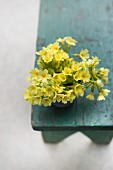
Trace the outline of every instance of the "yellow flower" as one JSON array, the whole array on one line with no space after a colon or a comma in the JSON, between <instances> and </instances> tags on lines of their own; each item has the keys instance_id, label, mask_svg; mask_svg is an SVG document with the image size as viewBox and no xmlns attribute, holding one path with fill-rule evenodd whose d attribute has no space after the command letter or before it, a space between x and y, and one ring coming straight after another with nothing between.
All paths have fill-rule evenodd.
<instances>
[{"instance_id":1,"label":"yellow flower","mask_svg":"<svg viewBox=\"0 0 113 170\"><path fill-rule=\"evenodd\" d=\"M35 96L34 99L34 104L36 104L41 105L42 103L42 98L39 96Z\"/></svg>"},{"instance_id":2,"label":"yellow flower","mask_svg":"<svg viewBox=\"0 0 113 170\"><path fill-rule=\"evenodd\" d=\"M52 100L53 103L57 102L56 101L56 95L55 95Z\"/></svg>"},{"instance_id":3,"label":"yellow flower","mask_svg":"<svg viewBox=\"0 0 113 170\"><path fill-rule=\"evenodd\" d=\"M88 59L87 61L87 65L90 67L94 65L94 61L92 59Z\"/></svg>"},{"instance_id":4,"label":"yellow flower","mask_svg":"<svg viewBox=\"0 0 113 170\"><path fill-rule=\"evenodd\" d=\"M29 103L33 104L33 100L31 92L29 90L25 89L24 99L28 101Z\"/></svg>"},{"instance_id":5,"label":"yellow flower","mask_svg":"<svg viewBox=\"0 0 113 170\"><path fill-rule=\"evenodd\" d=\"M103 75L102 79L104 82L104 84L108 84L108 77L104 76Z\"/></svg>"},{"instance_id":6,"label":"yellow flower","mask_svg":"<svg viewBox=\"0 0 113 170\"><path fill-rule=\"evenodd\" d=\"M75 93L73 91L70 95L70 100L71 104L76 97Z\"/></svg>"},{"instance_id":7,"label":"yellow flower","mask_svg":"<svg viewBox=\"0 0 113 170\"><path fill-rule=\"evenodd\" d=\"M49 72L47 71L49 70L45 69L44 70L39 72L39 74L38 79L42 81L43 82L47 82L47 79L51 79L51 75L47 73Z\"/></svg>"},{"instance_id":8,"label":"yellow flower","mask_svg":"<svg viewBox=\"0 0 113 170\"><path fill-rule=\"evenodd\" d=\"M108 97L108 93L111 91L107 89L102 89L101 94L102 92L102 95L106 97L107 95Z\"/></svg>"},{"instance_id":9,"label":"yellow flower","mask_svg":"<svg viewBox=\"0 0 113 170\"><path fill-rule=\"evenodd\" d=\"M38 68L36 68L32 70L31 69L30 73L32 76L32 78L37 78L37 77L39 73L39 72Z\"/></svg>"},{"instance_id":10,"label":"yellow flower","mask_svg":"<svg viewBox=\"0 0 113 170\"><path fill-rule=\"evenodd\" d=\"M101 80L99 78L96 82L98 86L103 87L104 86Z\"/></svg>"},{"instance_id":11,"label":"yellow flower","mask_svg":"<svg viewBox=\"0 0 113 170\"><path fill-rule=\"evenodd\" d=\"M76 63L72 65L72 69L73 71L77 71L81 69L82 68L80 64L78 63Z\"/></svg>"},{"instance_id":12,"label":"yellow flower","mask_svg":"<svg viewBox=\"0 0 113 170\"><path fill-rule=\"evenodd\" d=\"M34 103L33 98L30 98L26 100L32 105L34 105Z\"/></svg>"},{"instance_id":13,"label":"yellow flower","mask_svg":"<svg viewBox=\"0 0 113 170\"><path fill-rule=\"evenodd\" d=\"M63 61L64 59L62 54L61 53L57 53L55 56L56 61Z\"/></svg>"},{"instance_id":14,"label":"yellow flower","mask_svg":"<svg viewBox=\"0 0 113 170\"><path fill-rule=\"evenodd\" d=\"M90 59L87 61L87 65L91 67L92 66L96 67L99 63L100 59L96 56L97 57L92 56L92 59Z\"/></svg>"},{"instance_id":15,"label":"yellow flower","mask_svg":"<svg viewBox=\"0 0 113 170\"><path fill-rule=\"evenodd\" d=\"M71 90L66 90L65 91L67 95L71 95L71 94L73 91L73 89L69 89ZM71 86L66 86L69 87L73 87L73 85ZM66 87L64 88L66 89Z\"/></svg>"},{"instance_id":16,"label":"yellow flower","mask_svg":"<svg viewBox=\"0 0 113 170\"><path fill-rule=\"evenodd\" d=\"M56 101L58 102L62 101L62 99L64 95L65 94L56 94L55 97Z\"/></svg>"},{"instance_id":17,"label":"yellow flower","mask_svg":"<svg viewBox=\"0 0 113 170\"><path fill-rule=\"evenodd\" d=\"M53 60L53 56L51 55L46 55L42 56L42 58L43 59L46 64L47 62L47 64Z\"/></svg>"},{"instance_id":18,"label":"yellow flower","mask_svg":"<svg viewBox=\"0 0 113 170\"><path fill-rule=\"evenodd\" d=\"M75 40L71 38L73 37L68 36L70 37L66 37L66 42L70 47L70 45L75 46L78 42Z\"/></svg>"},{"instance_id":19,"label":"yellow flower","mask_svg":"<svg viewBox=\"0 0 113 170\"><path fill-rule=\"evenodd\" d=\"M59 38L55 41L60 42L61 42L61 43L63 46L66 39L66 37L62 38L64 39L60 38Z\"/></svg>"},{"instance_id":20,"label":"yellow flower","mask_svg":"<svg viewBox=\"0 0 113 170\"><path fill-rule=\"evenodd\" d=\"M110 69L106 69L102 67L101 69L100 67L101 74L105 76L108 76L109 70Z\"/></svg>"},{"instance_id":21,"label":"yellow flower","mask_svg":"<svg viewBox=\"0 0 113 170\"><path fill-rule=\"evenodd\" d=\"M99 95L97 99L98 101L105 100L105 98L103 94L101 93L99 93Z\"/></svg>"},{"instance_id":22,"label":"yellow flower","mask_svg":"<svg viewBox=\"0 0 113 170\"><path fill-rule=\"evenodd\" d=\"M62 93L65 87L61 86L53 86L54 91L56 91L58 93Z\"/></svg>"},{"instance_id":23,"label":"yellow flower","mask_svg":"<svg viewBox=\"0 0 113 170\"><path fill-rule=\"evenodd\" d=\"M79 63L82 68L87 69L87 63L84 61L83 61Z\"/></svg>"},{"instance_id":24,"label":"yellow flower","mask_svg":"<svg viewBox=\"0 0 113 170\"><path fill-rule=\"evenodd\" d=\"M47 96L52 96L54 93L54 91L52 87L51 86L47 86L46 89Z\"/></svg>"},{"instance_id":25,"label":"yellow flower","mask_svg":"<svg viewBox=\"0 0 113 170\"><path fill-rule=\"evenodd\" d=\"M99 63L100 59L96 56L94 57L93 55L91 60L90 58L87 62L87 65L91 67L92 66L96 67Z\"/></svg>"},{"instance_id":26,"label":"yellow flower","mask_svg":"<svg viewBox=\"0 0 113 170\"><path fill-rule=\"evenodd\" d=\"M42 57L38 57L40 58L37 60L37 65L40 67L42 67L42 60L43 62Z\"/></svg>"},{"instance_id":27,"label":"yellow flower","mask_svg":"<svg viewBox=\"0 0 113 170\"><path fill-rule=\"evenodd\" d=\"M64 52L62 54L62 58L65 59L69 59L67 60L71 59L71 57L70 59L68 53Z\"/></svg>"},{"instance_id":28,"label":"yellow flower","mask_svg":"<svg viewBox=\"0 0 113 170\"><path fill-rule=\"evenodd\" d=\"M40 83L39 79L38 81L38 76L37 79L31 78L31 83L35 85L39 85Z\"/></svg>"},{"instance_id":29,"label":"yellow flower","mask_svg":"<svg viewBox=\"0 0 113 170\"><path fill-rule=\"evenodd\" d=\"M96 57L92 56L94 66L96 67L99 63L100 59L96 56L94 56Z\"/></svg>"},{"instance_id":30,"label":"yellow flower","mask_svg":"<svg viewBox=\"0 0 113 170\"><path fill-rule=\"evenodd\" d=\"M83 85L79 84L78 83L75 87L74 91L77 96L80 95L82 97L84 94L84 90L85 90Z\"/></svg>"},{"instance_id":31,"label":"yellow flower","mask_svg":"<svg viewBox=\"0 0 113 170\"><path fill-rule=\"evenodd\" d=\"M58 76L58 78L61 79L59 80L63 82L66 81L66 76L62 73L61 72Z\"/></svg>"},{"instance_id":32,"label":"yellow flower","mask_svg":"<svg viewBox=\"0 0 113 170\"><path fill-rule=\"evenodd\" d=\"M28 82L32 82L32 78L33 80L32 76L30 76L27 78Z\"/></svg>"},{"instance_id":33,"label":"yellow flower","mask_svg":"<svg viewBox=\"0 0 113 170\"><path fill-rule=\"evenodd\" d=\"M32 98L31 92L27 89L25 89L24 99L27 99Z\"/></svg>"},{"instance_id":34,"label":"yellow flower","mask_svg":"<svg viewBox=\"0 0 113 170\"><path fill-rule=\"evenodd\" d=\"M81 60L85 60L89 58L89 56L88 52L89 52L86 48L85 50L81 50L80 55L80 57L83 59Z\"/></svg>"},{"instance_id":35,"label":"yellow flower","mask_svg":"<svg viewBox=\"0 0 113 170\"><path fill-rule=\"evenodd\" d=\"M84 70L83 72L82 70L82 78L83 82L89 82L90 78L90 75L88 70Z\"/></svg>"},{"instance_id":36,"label":"yellow flower","mask_svg":"<svg viewBox=\"0 0 113 170\"><path fill-rule=\"evenodd\" d=\"M92 72L93 78L94 76L97 80L98 77L96 75L98 74L98 70L94 68L93 67Z\"/></svg>"},{"instance_id":37,"label":"yellow flower","mask_svg":"<svg viewBox=\"0 0 113 170\"><path fill-rule=\"evenodd\" d=\"M64 96L63 94L62 103L66 104L69 100L70 102L70 96L65 94Z\"/></svg>"},{"instance_id":38,"label":"yellow flower","mask_svg":"<svg viewBox=\"0 0 113 170\"><path fill-rule=\"evenodd\" d=\"M56 53L55 59L59 61L60 61L60 58L62 62L64 59L70 58L69 57L68 53L64 52L62 49L60 50Z\"/></svg>"},{"instance_id":39,"label":"yellow flower","mask_svg":"<svg viewBox=\"0 0 113 170\"><path fill-rule=\"evenodd\" d=\"M41 56L46 55L47 51L47 48L43 47L43 49L38 52L36 52L36 54Z\"/></svg>"},{"instance_id":40,"label":"yellow flower","mask_svg":"<svg viewBox=\"0 0 113 170\"><path fill-rule=\"evenodd\" d=\"M63 71L64 74L67 75L72 75L72 72L71 74L72 70L70 68L66 67L65 67Z\"/></svg>"},{"instance_id":41,"label":"yellow flower","mask_svg":"<svg viewBox=\"0 0 113 170\"><path fill-rule=\"evenodd\" d=\"M32 94L36 94L37 92L37 87L35 85L31 84L28 89L31 93Z\"/></svg>"},{"instance_id":42,"label":"yellow flower","mask_svg":"<svg viewBox=\"0 0 113 170\"><path fill-rule=\"evenodd\" d=\"M50 106L51 106L52 101L48 98L43 98L42 102L44 106L47 106L45 107Z\"/></svg>"},{"instance_id":43,"label":"yellow flower","mask_svg":"<svg viewBox=\"0 0 113 170\"><path fill-rule=\"evenodd\" d=\"M62 94L58 94L56 91L55 94L53 98L53 103L57 102L56 101L60 102L62 100L62 96L59 96Z\"/></svg>"},{"instance_id":44,"label":"yellow flower","mask_svg":"<svg viewBox=\"0 0 113 170\"><path fill-rule=\"evenodd\" d=\"M45 88L40 88L40 90L36 93L43 97L44 95L44 97L47 96L47 93Z\"/></svg>"},{"instance_id":45,"label":"yellow flower","mask_svg":"<svg viewBox=\"0 0 113 170\"><path fill-rule=\"evenodd\" d=\"M47 54L43 56L49 55L47 56L53 56L56 52L56 50L52 49L47 49Z\"/></svg>"},{"instance_id":46,"label":"yellow flower","mask_svg":"<svg viewBox=\"0 0 113 170\"><path fill-rule=\"evenodd\" d=\"M83 72L80 71L76 72L76 73L73 77L76 81L81 80L82 80L82 73Z\"/></svg>"},{"instance_id":47,"label":"yellow flower","mask_svg":"<svg viewBox=\"0 0 113 170\"><path fill-rule=\"evenodd\" d=\"M86 96L86 98L90 100L94 100L94 96L92 92L90 92L89 95Z\"/></svg>"},{"instance_id":48,"label":"yellow flower","mask_svg":"<svg viewBox=\"0 0 113 170\"><path fill-rule=\"evenodd\" d=\"M56 82L56 84L60 84L60 81L58 77L58 74L54 73L53 78L52 76L52 80Z\"/></svg>"},{"instance_id":49,"label":"yellow flower","mask_svg":"<svg viewBox=\"0 0 113 170\"><path fill-rule=\"evenodd\" d=\"M56 43L50 44L47 46L47 50L50 49L55 53L59 50L60 47L58 42L54 42Z\"/></svg>"}]
</instances>

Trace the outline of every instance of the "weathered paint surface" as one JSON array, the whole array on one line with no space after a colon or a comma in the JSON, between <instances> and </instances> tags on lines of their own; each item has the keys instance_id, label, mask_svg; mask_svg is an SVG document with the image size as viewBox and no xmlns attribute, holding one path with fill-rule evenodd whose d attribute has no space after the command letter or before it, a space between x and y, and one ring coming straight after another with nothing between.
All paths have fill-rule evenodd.
<instances>
[{"instance_id":1,"label":"weathered paint surface","mask_svg":"<svg viewBox=\"0 0 113 170\"><path fill-rule=\"evenodd\" d=\"M42 46L45 46L50 43L55 41L55 39L59 37L63 37L69 35L78 40L79 42L78 46L72 50L74 52L87 47L90 51L90 54L99 56L102 60L100 65L106 67L110 68L109 84L106 87L110 89L111 91L110 95L106 99L106 101L99 102L86 100L85 98L78 98L72 105L67 108L63 109L59 109L54 106L49 107L37 106L33 106L32 121L32 125L35 130L39 130L44 131L51 130L49 131L58 130L62 131L64 130L68 131L69 130L76 131L76 130L80 131L85 130L113 130L113 80L112 76L113 70L113 0L85 0L87 1L81 0L70 0L72 1L66 0L42 0L41 2L39 28L37 42L37 50L41 49Z\"/></svg>"}]
</instances>

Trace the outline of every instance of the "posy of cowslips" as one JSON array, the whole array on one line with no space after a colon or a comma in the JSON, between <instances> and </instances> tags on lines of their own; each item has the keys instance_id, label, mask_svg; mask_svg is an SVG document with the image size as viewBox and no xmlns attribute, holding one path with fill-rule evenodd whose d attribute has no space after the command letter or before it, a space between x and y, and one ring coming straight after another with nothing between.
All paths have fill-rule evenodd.
<instances>
[{"instance_id":1,"label":"posy of cowslips","mask_svg":"<svg viewBox=\"0 0 113 170\"><path fill-rule=\"evenodd\" d=\"M63 37L65 38L60 38L56 40L53 44L49 44L47 47L43 47L41 51L35 53L40 56L39 57L38 62L37 60L38 67L30 71L31 76L27 79L30 83L29 87L25 90L24 98L33 105L38 105L51 106L51 104L57 102L61 102L65 104L68 102L72 102L77 98L80 96L82 97L84 96L84 92L89 88L90 89L90 93L85 97L90 100L94 100L94 90L97 89L98 91L98 95L97 99L98 101L103 100L105 100L105 97L109 95L107 94L111 91L109 90L104 88L104 85L108 83L108 77L109 69L103 67L99 68L98 67L100 60L97 56L93 57L95 56L90 57L89 52L87 49L81 50L79 54L74 54L72 55L76 57L74 59L68 55L71 49L71 46L75 46L78 42L70 37Z\"/></svg>"}]
</instances>

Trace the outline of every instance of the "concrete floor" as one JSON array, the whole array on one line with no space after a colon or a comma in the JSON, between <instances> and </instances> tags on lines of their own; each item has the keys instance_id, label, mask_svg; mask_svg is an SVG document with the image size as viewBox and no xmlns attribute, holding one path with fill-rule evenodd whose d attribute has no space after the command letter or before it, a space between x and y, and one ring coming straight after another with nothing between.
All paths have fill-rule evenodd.
<instances>
[{"instance_id":1,"label":"concrete floor","mask_svg":"<svg viewBox=\"0 0 113 170\"><path fill-rule=\"evenodd\" d=\"M107 146L99 146L94 144L86 137L79 133L68 138L62 142L56 145L44 144L40 132L33 131L31 127L30 121L31 109L29 104L23 100L24 87L27 87L28 84L26 78L29 74L29 70L33 67L34 62L35 46L36 39L37 33L37 29L39 6L39 0L0 0L0 170L113 170L113 141Z\"/></svg>"}]
</instances>

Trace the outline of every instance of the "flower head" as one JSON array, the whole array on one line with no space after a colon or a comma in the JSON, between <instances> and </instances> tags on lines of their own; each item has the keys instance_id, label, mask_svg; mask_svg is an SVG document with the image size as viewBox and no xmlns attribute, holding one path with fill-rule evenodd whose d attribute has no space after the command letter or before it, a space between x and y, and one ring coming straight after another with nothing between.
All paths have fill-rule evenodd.
<instances>
[{"instance_id":1,"label":"flower head","mask_svg":"<svg viewBox=\"0 0 113 170\"><path fill-rule=\"evenodd\" d=\"M75 87L74 91L77 96L80 95L82 97L84 95L84 91L85 89L83 85L79 84L78 83Z\"/></svg>"},{"instance_id":2,"label":"flower head","mask_svg":"<svg viewBox=\"0 0 113 170\"><path fill-rule=\"evenodd\" d=\"M105 97L109 95L110 90L104 88L104 85L108 83L108 77L109 69L103 67L99 68L97 67L100 61L100 60L97 56L93 56L90 58L89 52L87 49L83 49L77 54L73 54L73 55L77 58L70 57L72 54L70 51L71 50L70 46L74 46L78 43L77 42L76 40L69 36L66 37L57 39L54 43L52 43L45 47L41 47L43 49L35 53L40 56L39 57L37 61L38 68L34 68L30 73L28 80L30 83L29 87L25 90L24 98L33 105L39 104L37 105L51 106L52 103L57 102L61 102L65 104L68 102L72 103L74 99L81 96L82 98L84 95L86 91L89 87L91 92L85 97L90 100L94 100L94 90L98 91L99 94L97 99L98 101L103 100L105 100Z\"/></svg>"},{"instance_id":3,"label":"flower head","mask_svg":"<svg viewBox=\"0 0 113 170\"><path fill-rule=\"evenodd\" d=\"M36 94L37 92L37 86L33 84L32 84L28 87L28 91L29 90L31 94Z\"/></svg>"},{"instance_id":4,"label":"flower head","mask_svg":"<svg viewBox=\"0 0 113 170\"><path fill-rule=\"evenodd\" d=\"M105 98L103 94L101 93L99 93L99 95L97 99L98 101L105 100Z\"/></svg>"},{"instance_id":5,"label":"flower head","mask_svg":"<svg viewBox=\"0 0 113 170\"><path fill-rule=\"evenodd\" d=\"M61 86L57 85L59 86L55 85L57 86L53 86L53 90L57 93L62 93L65 88L66 87Z\"/></svg>"},{"instance_id":6,"label":"flower head","mask_svg":"<svg viewBox=\"0 0 113 170\"><path fill-rule=\"evenodd\" d=\"M72 70L70 68L66 67L65 67L63 71L64 75L72 75Z\"/></svg>"},{"instance_id":7,"label":"flower head","mask_svg":"<svg viewBox=\"0 0 113 170\"><path fill-rule=\"evenodd\" d=\"M81 70L82 67L81 67L80 63L74 63L72 66L72 70L75 71Z\"/></svg>"},{"instance_id":8,"label":"flower head","mask_svg":"<svg viewBox=\"0 0 113 170\"><path fill-rule=\"evenodd\" d=\"M60 47L58 42L56 42L47 46L47 50L50 49L54 51L55 52L57 52L58 51Z\"/></svg>"},{"instance_id":9,"label":"flower head","mask_svg":"<svg viewBox=\"0 0 113 170\"><path fill-rule=\"evenodd\" d=\"M59 38L55 41L60 42L61 42L62 45L64 45L65 41L70 47L70 45L75 46L78 42L74 39L71 38L73 37L67 36L69 37Z\"/></svg>"},{"instance_id":10,"label":"flower head","mask_svg":"<svg viewBox=\"0 0 113 170\"><path fill-rule=\"evenodd\" d=\"M74 80L79 81L77 80L82 80L83 78L82 77L82 73L83 72L80 71L76 72L74 76L73 75Z\"/></svg>"},{"instance_id":11,"label":"flower head","mask_svg":"<svg viewBox=\"0 0 113 170\"><path fill-rule=\"evenodd\" d=\"M80 64L80 67L84 68L82 69L87 69L88 67L88 65L86 61L84 60L78 64Z\"/></svg>"},{"instance_id":12,"label":"flower head","mask_svg":"<svg viewBox=\"0 0 113 170\"><path fill-rule=\"evenodd\" d=\"M58 75L59 74L54 73L52 79L57 85L59 85L61 81L59 80Z\"/></svg>"},{"instance_id":13,"label":"flower head","mask_svg":"<svg viewBox=\"0 0 113 170\"><path fill-rule=\"evenodd\" d=\"M75 46L77 44L75 43L79 43L75 40L71 38L73 37L66 37L66 43L69 45Z\"/></svg>"},{"instance_id":14,"label":"flower head","mask_svg":"<svg viewBox=\"0 0 113 170\"><path fill-rule=\"evenodd\" d=\"M36 52L36 54L41 56L46 55L47 51L46 49L48 48L43 47L43 49L38 52Z\"/></svg>"},{"instance_id":15,"label":"flower head","mask_svg":"<svg viewBox=\"0 0 113 170\"><path fill-rule=\"evenodd\" d=\"M66 37L62 38L64 39L60 38L59 38L55 41L57 42L61 42L61 43L63 46L66 39Z\"/></svg>"},{"instance_id":16,"label":"flower head","mask_svg":"<svg viewBox=\"0 0 113 170\"><path fill-rule=\"evenodd\" d=\"M51 79L51 75L49 73L48 75L48 70L46 69L42 70L39 72L39 74L38 79L42 81L43 82L47 82L48 79Z\"/></svg>"},{"instance_id":17,"label":"flower head","mask_svg":"<svg viewBox=\"0 0 113 170\"><path fill-rule=\"evenodd\" d=\"M54 95L54 91L52 87L53 86L47 86L46 89L47 96L53 96Z\"/></svg>"},{"instance_id":18,"label":"flower head","mask_svg":"<svg viewBox=\"0 0 113 170\"><path fill-rule=\"evenodd\" d=\"M101 69L100 67L101 74L105 76L108 76L109 70L110 69L106 69L102 67Z\"/></svg>"},{"instance_id":19,"label":"flower head","mask_svg":"<svg viewBox=\"0 0 113 170\"><path fill-rule=\"evenodd\" d=\"M86 98L90 100L94 100L94 97L93 92L90 92L89 95L86 96Z\"/></svg>"},{"instance_id":20,"label":"flower head","mask_svg":"<svg viewBox=\"0 0 113 170\"><path fill-rule=\"evenodd\" d=\"M56 94L55 97L56 101L58 102L62 101L62 99L64 95L65 94Z\"/></svg>"},{"instance_id":21,"label":"flower head","mask_svg":"<svg viewBox=\"0 0 113 170\"><path fill-rule=\"evenodd\" d=\"M107 95L108 97L108 95L110 91L111 90L106 89L102 89L102 92L101 90L102 95L106 97Z\"/></svg>"},{"instance_id":22,"label":"flower head","mask_svg":"<svg viewBox=\"0 0 113 170\"><path fill-rule=\"evenodd\" d=\"M48 55L44 55L43 57L42 55L42 60L43 58L44 62L48 64L48 63L52 61L53 57L53 56Z\"/></svg>"},{"instance_id":23,"label":"flower head","mask_svg":"<svg viewBox=\"0 0 113 170\"><path fill-rule=\"evenodd\" d=\"M42 97L46 97L47 96L47 92L45 88L41 87L43 88L39 88L41 89L36 93L38 94Z\"/></svg>"},{"instance_id":24,"label":"flower head","mask_svg":"<svg viewBox=\"0 0 113 170\"><path fill-rule=\"evenodd\" d=\"M64 52L61 52L62 56L63 59L67 59L69 61L70 58L69 57L68 53Z\"/></svg>"},{"instance_id":25,"label":"flower head","mask_svg":"<svg viewBox=\"0 0 113 170\"><path fill-rule=\"evenodd\" d=\"M96 82L97 85L101 87L105 86L104 85L100 79L99 78Z\"/></svg>"},{"instance_id":26,"label":"flower head","mask_svg":"<svg viewBox=\"0 0 113 170\"><path fill-rule=\"evenodd\" d=\"M70 100L71 104L76 97L76 95L74 91L72 91L70 95Z\"/></svg>"},{"instance_id":27,"label":"flower head","mask_svg":"<svg viewBox=\"0 0 113 170\"><path fill-rule=\"evenodd\" d=\"M69 100L70 102L70 95L65 94L64 96L63 94L62 103L66 104Z\"/></svg>"},{"instance_id":28,"label":"flower head","mask_svg":"<svg viewBox=\"0 0 113 170\"><path fill-rule=\"evenodd\" d=\"M66 81L66 77L64 73L60 73L58 76L59 80L63 82Z\"/></svg>"},{"instance_id":29,"label":"flower head","mask_svg":"<svg viewBox=\"0 0 113 170\"><path fill-rule=\"evenodd\" d=\"M43 105L47 107L47 106L51 106L52 100L49 99L51 98L44 98L42 101Z\"/></svg>"},{"instance_id":30,"label":"flower head","mask_svg":"<svg viewBox=\"0 0 113 170\"><path fill-rule=\"evenodd\" d=\"M84 70L83 72L82 70L82 78L83 82L89 82L90 78L90 75L88 70Z\"/></svg>"},{"instance_id":31,"label":"flower head","mask_svg":"<svg viewBox=\"0 0 113 170\"><path fill-rule=\"evenodd\" d=\"M31 103L32 105L33 103L33 97L31 93L28 89L25 89L24 99Z\"/></svg>"},{"instance_id":32,"label":"flower head","mask_svg":"<svg viewBox=\"0 0 113 170\"><path fill-rule=\"evenodd\" d=\"M108 84L108 77L104 76L102 76L102 80L104 81L104 84Z\"/></svg>"},{"instance_id":33,"label":"flower head","mask_svg":"<svg viewBox=\"0 0 113 170\"><path fill-rule=\"evenodd\" d=\"M94 56L96 57L92 56L93 64L95 67L99 64L100 59L96 56Z\"/></svg>"},{"instance_id":34,"label":"flower head","mask_svg":"<svg viewBox=\"0 0 113 170\"><path fill-rule=\"evenodd\" d=\"M88 59L89 57L88 51L89 52L86 48L85 50L81 50L80 55L81 59L84 60Z\"/></svg>"},{"instance_id":35,"label":"flower head","mask_svg":"<svg viewBox=\"0 0 113 170\"><path fill-rule=\"evenodd\" d=\"M37 77L39 73L39 69L37 68L36 68L32 70L31 69L30 74L31 74L33 78L37 78Z\"/></svg>"},{"instance_id":36,"label":"flower head","mask_svg":"<svg viewBox=\"0 0 113 170\"><path fill-rule=\"evenodd\" d=\"M64 59L62 53L56 53L55 57L56 61L63 61Z\"/></svg>"},{"instance_id":37,"label":"flower head","mask_svg":"<svg viewBox=\"0 0 113 170\"><path fill-rule=\"evenodd\" d=\"M42 103L42 98L39 96L35 96L34 99L34 104L36 104L41 105Z\"/></svg>"}]
</instances>

